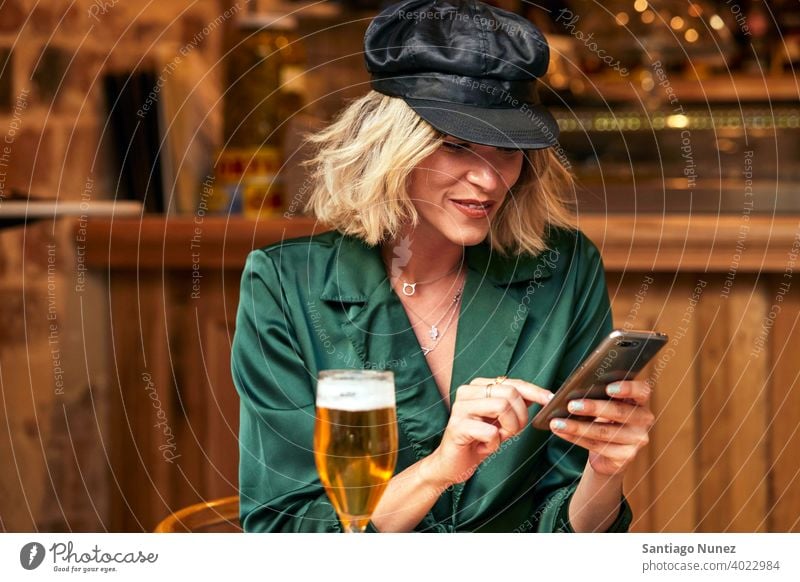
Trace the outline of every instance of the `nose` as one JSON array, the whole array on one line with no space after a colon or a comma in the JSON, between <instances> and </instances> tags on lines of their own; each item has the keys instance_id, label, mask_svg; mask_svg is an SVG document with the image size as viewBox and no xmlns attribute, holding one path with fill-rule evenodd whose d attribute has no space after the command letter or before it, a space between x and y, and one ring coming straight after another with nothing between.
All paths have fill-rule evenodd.
<instances>
[{"instance_id":1,"label":"nose","mask_svg":"<svg viewBox=\"0 0 800 582\"><path fill-rule=\"evenodd\" d=\"M483 190L487 192L495 192L502 183L497 167L492 161L490 157L473 156L470 162L471 166L466 175L467 181Z\"/></svg>"}]
</instances>

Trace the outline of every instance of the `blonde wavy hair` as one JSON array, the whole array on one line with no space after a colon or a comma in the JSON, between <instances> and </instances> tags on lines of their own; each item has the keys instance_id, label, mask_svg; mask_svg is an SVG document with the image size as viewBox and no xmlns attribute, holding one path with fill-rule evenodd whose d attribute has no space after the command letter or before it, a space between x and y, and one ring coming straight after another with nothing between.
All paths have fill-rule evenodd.
<instances>
[{"instance_id":1,"label":"blonde wavy hair","mask_svg":"<svg viewBox=\"0 0 800 582\"><path fill-rule=\"evenodd\" d=\"M304 163L310 170L311 187L305 211L340 232L357 237L372 246L393 240L407 223L418 225L419 216L406 190L407 178L414 167L439 148L445 137L420 117L401 99L371 91L364 96L351 102L326 129L306 138L314 150L313 157ZM545 239L548 226L574 228L577 221L566 194L574 192L574 179L551 148L526 151L521 174L492 221L489 237L492 248L500 254L523 253L538 254L547 248Z\"/></svg>"}]
</instances>

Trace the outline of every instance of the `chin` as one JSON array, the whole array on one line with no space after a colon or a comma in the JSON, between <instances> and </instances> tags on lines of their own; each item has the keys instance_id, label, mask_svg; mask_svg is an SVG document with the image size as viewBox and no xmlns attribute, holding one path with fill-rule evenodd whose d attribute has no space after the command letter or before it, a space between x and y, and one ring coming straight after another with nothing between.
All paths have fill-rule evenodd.
<instances>
[{"instance_id":1,"label":"chin","mask_svg":"<svg viewBox=\"0 0 800 582\"><path fill-rule=\"evenodd\" d=\"M485 240L489 233L489 229L488 225L484 228L465 228L448 232L445 233L446 238L456 244L467 247L479 244Z\"/></svg>"}]
</instances>

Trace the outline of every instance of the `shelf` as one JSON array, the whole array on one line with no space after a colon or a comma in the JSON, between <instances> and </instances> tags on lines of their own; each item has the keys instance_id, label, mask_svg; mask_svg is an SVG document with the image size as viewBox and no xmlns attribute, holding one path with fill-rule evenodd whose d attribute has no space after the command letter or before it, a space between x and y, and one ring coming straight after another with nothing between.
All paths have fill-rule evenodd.
<instances>
[{"instance_id":1,"label":"shelf","mask_svg":"<svg viewBox=\"0 0 800 582\"><path fill-rule=\"evenodd\" d=\"M142 204L134 201L88 201L84 202L72 201L63 201L21 200L11 199L0 201L0 229L16 226L21 226L48 219L53 220L61 218L74 217L85 219L89 217L135 217L142 214Z\"/></svg>"},{"instance_id":2,"label":"shelf","mask_svg":"<svg viewBox=\"0 0 800 582\"><path fill-rule=\"evenodd\" d=\"M624 79L589 78L584 96L602 97L606 101L628 101L636 104L647 103L654 97L664 102L663 108L672 112L676 106L699 102L703 103L724 102L728 103L745 102L792 102L796 104L800 96L800 80L792 76L758 76L738 74L727 76L717 76L706 79L691 79L679 78L673 73L667 79L677 101L673 105L669 103L667 91L658 84L658 79L654 77L655 86L650 90L646 90L633 78L637 75Z\"/></svg>"},{"instance_id":3,"label":"shelf","mask_svg":"<svg viewBox=\"0 0 800 582\"><path fill-rule=\"evenodd\" d=\"M782 273L786 266L787 255L800 231L800 215L774 217L751 215L747 221L743 216L629 214L585 215L580 216L580 228L600 248L607 271L728 272L736 254L739 272ZM198 263L204 269L241 270L249 250L282 240L326 230L322 225L309 218L254 220L237 217L206 217L199 224L194 217L172 217L148 216L141 220L90 218L87 225L85 256L88 267L130 270L140 269L191 269ZM744 250L737 248L743 228L746 236Z\"/></svg>"}]
</instances>

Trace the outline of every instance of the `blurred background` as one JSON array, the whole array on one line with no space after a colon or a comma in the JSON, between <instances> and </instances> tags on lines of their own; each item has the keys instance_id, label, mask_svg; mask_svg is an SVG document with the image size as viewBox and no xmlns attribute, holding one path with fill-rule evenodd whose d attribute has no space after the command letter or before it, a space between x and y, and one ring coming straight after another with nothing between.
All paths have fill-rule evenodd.
<instances>
[{"instance_id":1,"label":"blurred background","mask_svg":"<svg viewBox=\"0 0 800 582\"><path fill-rule=\"evenodd\" d=\"M241 269L250 248L324 229L302 211L310 185L300 164L309 155L302 136L323 126L346 103L370 87L362 56L362 37L370 20L388 1L148 0L6 0L0 7L0 454L0 531L147 531L180 506L237 494L238 400L230 378L229 358ZM800 531L800 434L800 365L796 359L800 290L795 271L800 267L800 92L796 72L800 59L800 12L795 1L514 1L489 2L531 19L547 34L552 61L540 92L562 128L558 154L580 180L574 200L582 228L603 252L616 327L667 331L673 340L645 372L656 385L653 405L658 417L649 446L626 477L626 491L635 509L634 531Z\"/></svg>"}]
</instances>

